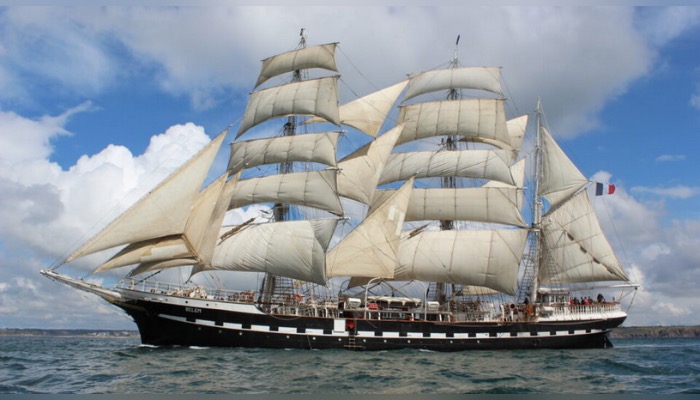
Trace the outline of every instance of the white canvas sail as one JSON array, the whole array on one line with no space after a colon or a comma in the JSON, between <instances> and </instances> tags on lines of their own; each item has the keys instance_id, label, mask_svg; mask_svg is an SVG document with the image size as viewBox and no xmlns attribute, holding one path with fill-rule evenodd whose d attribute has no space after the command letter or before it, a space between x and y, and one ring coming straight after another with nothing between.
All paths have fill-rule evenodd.
<instances>
[{"instance_id":1,"label":"white canvas sail","mask_svg":"<svg viewBox=\"0 0 700 400\"><path fill-rule=\"evenodd\" d=\"M513 159L517 158L519 150L522 148L522 144L526 131L529 118L529 115L522 115L522 116L510 119L507 122L507 129L510 141L512 147L514 152Z\"/></svg>"},{"instance_id":2,"label":"white canvas sail","mask_svg":"<svg viewBox=\"0 0 700 400\"><path fill-rule=\"evenodd\" d=\"M545 260L547 264L540 268L540 280L544 283L569 283L620 280L628 280L621 266L601 228L590 201L587 191L582 191L565 203L543 218L542 226L544 235Z\"/></svg>"},{"instance_id":3,"label":"white canvas sail","mask_svg":"<svg viewBox=\"0 0 700 400\"><path fill-rule=\"evenodd\" d=\"M229 209L234 209L252 204L278 202L312 207L327 211L339 216L344 215L337 191L337 169L324 169L324 170L283 174L242 180L237 182L230 202Z\"/></svg>"},{"instance_id":4,"label":"white canvas sail","mask_svg":"<svg viewBox=\"0 0 700 400\"><path fill-rule=\"evenodd\" d=\"M133 277L137 275L142 274L146 272L193 265L198 265L198 261L194 258L190 257L188 258L177 258L160 261L148 262L143 263L129 272L128 277Z\"/></svg>"},{"instance_id":5,"label":"white canvas sail","mask_svg":"<svg viewBox=\"0 0 700 400\"><path fill-rule=\"evenodd\" d=\"M355 200L365 204L370 204L375 191L378 184L379 176L382 172L397 139L401 133L403 125L400 125L387 132L377 139L364 146L342 159L338 165L340 172L338 176L338 192L341 196Z\"/></svg>"},{"instance_id":6,"label":"white canvas sail","mask_svg":"<svg viewBox=\"0 0 700 400\"><path fill-rule=\"evenodd\" d=\"M509 166L510 153L505 150L464 150L462 151L429 151L398 153L391 154L379 180L380 185L408 179L413 176L417 178L436 177L458 177L497 180L511 185L515 185Z\"/></svg>"},{"instance_id":7,"label":"white canvas sail","mask_svg":"<svg viewBox=\"0 0 700 400\"><path fill-rule=\"evenodd\" d=\"M336 125L340 124L338 105L337 76L334 76L291 83L262 90L252 93L245 111L236 138L240 136L249 129L263 122L273 118L294 115L308 115L317 116Z\"/></svg>"},{"instance_id":8,"label":"white canvas sail","mask_svg":"<svg viewBox=\"0 0 700 400\"><path fill-rule=\"evenodd\" d=\"M183 234L175 235L132 243L101 265L93 272L97 273L124 266L138 264L142 264L130 273L132 275L156 269L163 268L165 262L177 259L189 261L175 266L187 265L210 262L216 240L226 209L233 185L238 178L236 175L231 181L226 182L228 175L224 174L201 192L196 200L188 219ZM156 264L160 268L153 268Z\"/></svg>"},{"instance_id":9,"label":"white canvas sail","mask_svg":"<svg viewBox=\"0 0 700 400\"><path fill-rule=\"evenodd\" d=\"M414 188L411 194L405 217L405 221L442 220L456 220L502 224L523 227L527 226L521 214L520 194L522 189L511 187L482 187L478 188L432 188L428 189ZM380 203L394 192L393 190L383 190L377 192L373 203Z\"/></svg>"},{"instance_id":10,"label":"white canvas sail","mask_svg":"<svg viewBox=\"0 0 700 400\"><path fill-rule=\"evenodd\" d=\"M484 184L482 187L487 188L492 187L507 187L524 188L525 180L525 176L526 158L523 158L514 164L510 167L511 175L513 178L514 183L513 185L494 180L492 180ZM522 204L522 201L519 202Z\"/></svg>"},{"instance_id":11,"label":"white canvas sail","mask_svg":"<svg viewBox=\"0 0 700 400\"><path fill-rule=\"evenodd\" d=\"M279 75L297 70L319 68L338 72L335 59L335 51L338 43L330 43L328 44L305 47L301 49L291 51L267 58L262 61L261 71L254 87L257 87L269 79Z\"/></svg>"},{"instance_id":12,"label":"white canvas sail","mask_svg":"<svg viewBox=\"0 0 700 400\"><path fill-rule=\"evenodd\" d=\"M216 247L211 265L203 269L264 272L309 282L325 285L325 253L336 224L336 219L288 221L248 226L222 241Z\"/></svg>"},{"instance_id":13,"label":"white canvas sail","mask_svg":"<svg viewBox=\"0 0 700 400\"><path fill-rule=\"evenodd\" d=\"M179 235L136 242L127 246L109 260L98 267L94 272L97 273L124 266L129 265L189 257L195 259L199 251L199 247L205 233L208 229L209 215L211 214L215 206L224 182L225 175L201 192L196 201L183 233Z\"/></svg>"},{"instance_id":14,"label":"white canvas sail","mask_svg":"<svg viewBox=\"0 0 700 400\"><path fill-rule=\"evenodd\" d=\"M228 131L226 130L208 144L191 159L118 217L110 223L101 231L68 257L66 262L102 250L118 246L167 236L180 234L184 231L191 209L211 165Z\"/></svg>"},{"instance_id":15,"label":"white canvas sail","mask_svg":"<svg viewBox=\"0 0 700 400\"><path fill-rule=\"evenodd\" d=\"M422 94L452 89L473 89L489 91L499 95L503 95L500 79L501 73L500 68L494 67L464 67L426 71L415 75L410 78L408 88L403 100L407 100Z\"/></svg>"},{"instance_id":16,"label":"white canvas sail","mask_svg":"<svg viewBox=\"0 0 700 400\"><path fill-rule=\"evenodd\" d=\"M486 188L516 188L523 189L525 182L525 176L526 158L523 158L510 167L512 177L514 181L514 185L509 185L509 184L494 180L488 182L481 187ZM524 190L518 190L516 195L517 197L516 203L520 205L521 217L522 215L522 206L524 203Z\"/></svg>"},{"instance_id":17,"label":"white canvas sail","mask_svg":"<svg viewBox=\"0 0 700 400\"><path fill-rule=\"evenodd\" d=\"M511 161L516 161L519 155L527 126L529 115L525 115L508 120L506 124L508 135L510 141L509 146L500 141L486 138L479 140L482 142L509 151Z\"/></svg>"},{"instance_id":18,"label":"white canvas sail","mask_svg":"<svg viewBox=\"0 0 700 400\"><path fill-rule=\"evenodd\" d=\"M405 213L413 183L413 179L409 179L401 188L397 190L372 212L349 234L330 251L327 256L327 277L342 276L374 278L378 277L387 278L392 278L397 264L399 244Z\"/></svg>"},{"instance_id":19,"label":"white canvas sail","mask_svg":"<svg viewBox=\"0 0 700 400\"><path fill-rule=\"evenodd\" d=\"M401 241L399 256L399 264L393 277L397 280L416 280L442 282L486 287L508 294L514 294L516 290L519 263L522 256L528 232L524 230L463 231L448 230L442 231L425 231Z\"/></svg>"},{"instance_id":20,"label":"white canvas sail","mask_svg":"<svg viewBox=\"0 0 700 400\"><path fill-rule=\"evenodd\" d=\"M195 261L195 253L181 235L176 237L161 238L143 241L132 244L126 247L109 260L101 265L92 272L98 273L124 266L142 263L147 263L163 261L181 258L187 258Z\"/></svg>"},{"instance_id":21,"label":"white canvas sail","mask_svg":"<svg viewBox=\"0 0 700 400\"><path fill-rule=\"evenodd\" d=\"M399 121L406 123L403 132L398 140L397 145L424 138L437 136L454 135L463 136L466 141L483 141L487 139L491 142L509 149L512 147L506 125L504 105L504 99L465 99L463 100L443 101L419 103L402 106L400 112Z\"/></svg>"},{"instance_id":22,"label":"white canvas sail","mask_svg":"<svg viewBox=\"0 0 700 400\"><path fill-rule=\"evenodd\" d=\"M558 145L546 129L542 127L541 132L542 154L542 175L538 195L545 197L550 203L553 208L567 198L588 184L588 180L578 169Z\"/></svg>"},{"instance_id":23,"label":"white canvas sail","mask_svg":"<svg viewBox=\"0 0 700 400\"><path fill-rule=\"evenodd\" d=\"M336 166L336 151L339 132L325 132L327 133L308 134L278 137L231 143L231 151L228 166L230 173L234 174L244 169L252 168L262 165L293 162L316 162L331 166Z\"/></svg>"},{"instance_id":24,"label":"white canvas sail","mask_svg":"<svg viewBox=\"0 0 700 400\"><path fill-rule=\"evenodd\" d=\"M339 112L341 124L353 127L373 137L377 136L389 112L406 85L407 81L404 81L397 84L344 104L339 107ZM322 122L322 119L315 117L304 121L304 123L315 123Z\"/></svg>"},{"instance_id":25,"label":"white canvas sail","mask_svg":"<svg viewBox=\"0 0 700 400\"><path fill-rule=\"evenodd\" d=\"M206 213L200 221L208 220L203 231L199 246L199 256L197 265L202 266L209 265L212 259L215 247L218 242L218 235L228 208L232 195L237 183L240 179L240 172L231 177L224 185L220 192L220 195L212 211L206 219Z\"/></svg>"}]
</instances>

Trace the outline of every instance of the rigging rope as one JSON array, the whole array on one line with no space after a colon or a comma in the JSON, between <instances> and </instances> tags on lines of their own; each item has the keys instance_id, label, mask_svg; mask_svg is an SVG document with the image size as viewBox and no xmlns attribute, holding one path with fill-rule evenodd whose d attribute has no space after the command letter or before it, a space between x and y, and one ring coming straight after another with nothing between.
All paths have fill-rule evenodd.
<instances>
[{"instance_id":1,"label":"rigging rope","mask_svg":"<svg viewBox=\"0 0 700 400\"><path fill-rule=\"evenodd\" d=\"M629 313L629 309L630 310L635 298L638 291L638 288L636 287L635 286L632 298L627 308L626 312Z\"/></svg>"},{"instance_id":2,"label":"rigging rope","mask_svg":"<svg viewBox=\"0 0 700 400\"><path fill-rule=\"evenodd\" d=\"M138 281L135 283L141 283L162 272L163 271L162 269L155 272L150 275L149 275Z\"/></svg>"}]
</instances>

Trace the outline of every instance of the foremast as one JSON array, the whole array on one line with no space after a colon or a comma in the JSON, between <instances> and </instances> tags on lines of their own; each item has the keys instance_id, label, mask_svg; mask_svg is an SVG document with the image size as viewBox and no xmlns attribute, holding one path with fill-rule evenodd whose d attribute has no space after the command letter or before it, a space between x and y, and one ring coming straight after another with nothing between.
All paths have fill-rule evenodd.
<instances>
[{"instance_id":1,"label":"foremast","mask_svg":"<svg viewBox=\"0 0 700 400\"><path fill-rule=\"evenodd\" d=\"M441 140L441 149L447 151L454 151L458 150L458 143L459 137L455 135L450 135ZM448 290L448 284L444 282L435 282L436 296L439 303L443 304L447 300ZM454 55L449 64L449 69L455 69L459 67L459 45L460 35L458 35L455 44ZM454 189L457 187L456 176L444 176L442 179L442 188ZM448 89L447 100L450 101L459 100L461 97L460 89L452 87ZM454 220L440 220L440 230L450 230L454 229Z\"/></svg>"},{"instance_id":2,"label":"foremast","mask_svg":"<svg viewBox=\"0 0 700 400\"><path fill-rule=\"evenodd\" d=\"M267 272L264 276L260 291L262 297L260 300L262 304L270 304L278 284L279 277L275 274ZM290 207L289 203L279 202L274 204L273 209L273 216L274 220L279 222L289 220L290 218ZM287 117L287 121L284 125L282 132L282 137L290 137L296 135L297 119L297 115L291 115ZM289 161L278 164L278 174L287 174L293 172L293 163ZM301 82L303 79L303 73L301 69L295 69L292 73L291 83ZM299 32L300 37L297 50L306 49L306 42L305 29L303 28Z\"/></svg>"}]
</instances>

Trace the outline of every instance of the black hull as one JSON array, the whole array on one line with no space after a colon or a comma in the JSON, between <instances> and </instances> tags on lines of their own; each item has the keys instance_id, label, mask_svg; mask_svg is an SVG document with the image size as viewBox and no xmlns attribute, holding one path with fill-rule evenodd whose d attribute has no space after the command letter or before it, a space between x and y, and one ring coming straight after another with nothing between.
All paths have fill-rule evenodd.
<instances>
[{"instance_id":1,"label":"black hull","mask_svg":"<svg viewBox=\"0 0 700 400\"><path fill-rule=\"evenodd\" d=\"M136 300L113 302L132 316L137 325L144 344L163 346L177 345L184 346L282 348L287 349L341 349L373 351L411 348L441 351L530 349L541 348L555 349L568 348L600 348L613 347L608 338L609 330L624 322L625 316L590 320L539 322L494 322L450 323L446 322L363 319L346 312L344 318L329 318L271 315L262 312L250 304L245 312L208 306L208 302L184 301L192 305L174 304L140 299Z\"/></svg>"}]
</instances>

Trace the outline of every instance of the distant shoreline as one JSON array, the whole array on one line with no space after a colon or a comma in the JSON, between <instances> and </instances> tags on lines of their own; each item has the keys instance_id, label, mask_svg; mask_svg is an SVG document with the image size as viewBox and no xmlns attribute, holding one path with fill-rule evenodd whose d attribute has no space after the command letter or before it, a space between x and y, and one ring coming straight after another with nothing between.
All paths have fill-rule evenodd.
<instances>
[{"instance_id":1,"label":"distant shoreline","mask_svg":"<svg viewBox=\"0 0 700 400\"><path fill-rule=\"evenodd\" d=\"M139 338L139 333L135 330L110 330L88 329L46 329L24 328L0 328L0 337L5 336L36 336L69 337L124 338Z\"/></svg>"},{"instance_id":2,"label":"distant shoreline","mask_svg":"<svg viewBox=\"0 0 700 400\"><path fill-rule=\"evenodd\" d=\"M46 336L69 337L122 338L139 338L139 333L135 330L110 330L88 329L43 329L21 328L0 328L0 336ZM700 338L700 325L695 326L658 326L636 327L621 327L613 330L610 336L612 339L619 338Z\"/></svg>"},{"instance_id":3,"label":"distant shoreline","mask_svg":"<svg viewBox=\"0 0 700 400\"><path fill-rule=\"evenodd\" d=\"M611 338L700 338L700 325L694 326L658 326L636 327L621 327L613 330L610 335Z\"/></svg>"}]
</instances>

